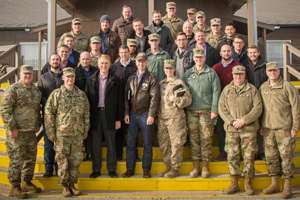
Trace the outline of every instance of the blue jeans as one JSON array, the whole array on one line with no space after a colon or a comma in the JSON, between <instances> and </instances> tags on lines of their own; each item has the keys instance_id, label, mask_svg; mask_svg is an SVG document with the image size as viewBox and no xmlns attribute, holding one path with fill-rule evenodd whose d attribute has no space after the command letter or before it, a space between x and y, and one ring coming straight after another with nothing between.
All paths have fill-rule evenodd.
<instances>
[{"instance_id":1,"label":"blue jeans","mask_svg":"<svg viewBox=\"0 0 300 200\"><path fill-rule=\"evenodd\" d=\"M152 150L152 143L154 127L154 122L151 126L147 125L148 112L140 114L138 114L131 112L130 117L130 123L128 126L128 132L126 154L126 164L127 170L133 170L135 169L136 161L136 147L139 130L140 128L143 134L144 148L142 162L142 166L143 170L150 171L151 169L153 153Z\"/></svg>"},{"instance_id":2,"label":"blue jeans","mask_svg":"<svg viewBox=\"0 0 300 200\"><path fill-rule=\"evenodd\" d=\"M46 136L45 125L43 129L44 141L44 154L45 166L45 170L48 171L53 172L53 165L55 164L55 167L57 173L57 164L58 163L54 163L55 153L54 148L53 150L54 143L48 139L47 134Z\"/></svg>"}]
</instances>

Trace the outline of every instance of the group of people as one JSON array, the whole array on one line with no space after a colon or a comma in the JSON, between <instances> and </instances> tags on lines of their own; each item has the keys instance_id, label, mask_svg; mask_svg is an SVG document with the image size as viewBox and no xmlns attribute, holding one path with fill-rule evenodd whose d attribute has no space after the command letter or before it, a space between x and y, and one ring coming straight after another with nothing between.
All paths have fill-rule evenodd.
<instances>
[{"instance_id":1,"label":"group of people","mask_svg":"<svg viewBox=\"0 0 300 200\"><path fill-rule=\"evenodd\" d=\"M212 137L215 127L218 134L220 154L214 161L228 161L228 167L231 178L231 184L225 192L231 194L239 191L238 178L243 174L245 178L245 190L248 195L254 195L250 180L255 176L254 162L257 152L260 159L266 159L272 184L262 192L268 195L279 191L278 178L281 174L285 181L282 197L287 199L292 195L291 182L293 175L293 156L295 145L295 138L299 129L300 105L298 94L293 85L281 79L278 63L266 63L260 56L259 48L254 45L246 49L243 37L235 34L234 24L225 25L225 33L221 32L221 20L217 18L212 19L210 27L205 24L205 13L192 8L186 10L188 18L185 22L176 16L176 3L169 1L166 5L167 14L163 17L160 11L153 11L153 22L146 28L140 19L132 17L131 7L126 5L122 7L122 16L111 25L110 17L104 14L100 19L100 30L92 35L90 39L82 32L82 21L79 17L72 20L72 31L64 34L59 41L57 52L52 54L43 68L36 87L33 83L33 67L25 65L20 68L20 81L10 86L5 92L1 105L1 115L7 131L7 150L10 161L8 176L11 186L10 195L20 198L27 197L26 191L41 192L41 188L35 186L32 182L37 150L36 133L43 123L45 172L44 177L51 177L55 169L62 187L62 196L80 195L74 184L78 183L78 169L83 159L83 152L87 153L86 160L92 160L92 168L91 179L101 176L102 160L101 150L104 139L107 148L106 165L109 176L116 178L117 161L122 159L124 135L127 131L126 164L127 170L122 175L125 179L135 175L135 168L138 157L137 142L139 131L142 133L144 150L142 160L143 178L151 178L153 135L157 133L157 138L166 168L159 176L171 178L177 177L183 161L183 148L189 138L193 168L189 177L194 178L200 175L204 178L210 177L209 166L212 153ZM241 174L239 163L241 153L244 163ZM203 166L200 171L200 160Z\"/></svg>"}]
</instances>

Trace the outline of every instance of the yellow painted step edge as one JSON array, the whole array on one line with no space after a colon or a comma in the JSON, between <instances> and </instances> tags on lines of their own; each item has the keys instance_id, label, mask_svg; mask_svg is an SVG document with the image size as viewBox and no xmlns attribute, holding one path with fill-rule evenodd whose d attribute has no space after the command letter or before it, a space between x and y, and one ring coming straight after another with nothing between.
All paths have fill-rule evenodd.
<instances>
[{"instance_id":1,"label":"yellow painted step edge","mask_svg":"<svg viewBox=\"0 0 300 200\"><path fill-rule=\"evenodd\" d=\"M77 185L79 190L87 190L122 191L210 191L223 190L229 187L230 183L230 178L173 178L175 179L167 178L100 178L93 179L89 178L82 178L80 177ZM33 177L33 183L39 187L43 189L52 190L61 190L61 185L57 185L58 177L45 178L41 177ZM269 177L260 177L252 179L252 185L254 190L262 190L268 187L271 181ZM3 172L0 172L0 183L9 185L7 178L7 174ZM300 185L300 175L297 174L292 181L292 186L295 187ZM244 179L239 177L239 188L244 191L243 185ZM283 185L283 180L280 178L279 182L281 189Z\"/></svg>"}]
</instances>

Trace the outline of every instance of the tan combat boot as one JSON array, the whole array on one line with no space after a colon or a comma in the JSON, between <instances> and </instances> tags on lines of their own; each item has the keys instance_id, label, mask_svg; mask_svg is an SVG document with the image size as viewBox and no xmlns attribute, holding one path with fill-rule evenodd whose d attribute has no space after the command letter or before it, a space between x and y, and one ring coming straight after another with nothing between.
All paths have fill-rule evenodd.
<instances>
[{"instance_id":1,"label":"tan combat boot","mask_svg":"<svg viewBox=\"0 0 300 200\"><path fill-rule=\"evenodd\" d=\"M281 198L285 199L289 199L292 195L291 179L285 179L284 189L281 195Z\"/></svg>"},{"instance_id":2,"label":"tan combat boot","mask_svg":"<svg viewBox=\"0 0 300 200\"><path fill-rule=\"evenodd\" d=\"M195 161L193 161L194 168L192 172L190 172L190 176L191 178L195 178L200 174L199 161L197 160Z\"/></svg>"},{"instance_id":3,"label":"tan combat boot","mask_svg":"<svg viewBox=\"0 0 300 200\"><path fill-rule=\"evenodd\" d=\"M36 186L30 181L23 181L22 186L22 190L26 191L27 192L35 193L39 193L41 192L41 188Z\"/></svg>"},{"instance_id":4,"label":"tan combat boot","mask_svg":"<svg viewBox=\"0 0 300 200\"><path fill-rule=\"evenodd\" d=\"M278 177L276 176L272 176L271 178L271 182L272 181L270 186L262 191L264 192L262 193L267 194L271 194L276 193L280 191L280 188L278 182Z\"/></svg>"},{"instance_id":5,"label":"tan combat boot","mask_svg":"<svg viewBox=\"0 0 300 200\"><path fill-rule=\"evenodd\" d=\"M77 196L81 195L81 191L77 190L75 187L74 183L70 183L69 187L72 194L76 196Z\"/></svg>"},{"instance_id":6,"label":"tan combat boot","mask_svg":"<svg viewBox=\"0 0 300 200\"><path fill-rule=\"evenodd\" d=\"M20 185L16 185L18 186L11 186L10 191L8 196L10 197L14 197L20 199L26 198L28 197L27 193L21 190Z\"/></svg>"},{"instance_id":7,"label":"tan combat boot","mask_svg":"<svg viewBox=\"0 0 300 200\"><path fill-rule=\"evenodd\" d=\"M210 175L209 170L209 166L208 161L202 161L202 177L204 178L208 178Z\"/></svg>"},{"instance_id":8,"label":"tan combat boot","mask_svg":"<svg viewBox=\"0 0 300 200\"><path fill-rule=\"evenodd\" d=\"M62 194L64 197L71 197L72 193L71 195L70 189L68 185L63 185Z\"/></svg>"},{"instance_id":9,"label":"tan combat boot","mask_svg":"<svg viewBox=\"0 0 300 200\"><path fill-rule=\"evenodd\" d=\"M164 175L164 177L171 178L177 177L179 174L178 170L176 170L172 168L169 172Z\"/></svg>"},{"instance_id":10,"label":"tan combat boot","mask_svg":"<svg viewBox=\"0 0 300 200\"><path fill-rule=\"evenodd\" d=\"M225 191L226 194L232 194L239 191L238 182L238 176L236 175L231 175L231 183L228 189L226 190Z\"/></svg>"},{"instance_id":11,"label":"tan combat boot","mask_svg":"<svg viewBox=\"0 0 300 200\"><path fill-rule=\"evenodd\" d=\"M255 193L256 192L252 189L251 182L251 177L250 179L249 175L245 175L244 185L246 194L249 195L254 195Z\"/></svg>"},{"instance_id":12,"label":"tan combat boot","mask_svg":"<svg viewBox=\"0 0 300 200\"><path fill-rule=\"evenodd\" d=\"M159 172L159 177L165 177L163 176L167 173L172 169L170 165L167 165L167 166L166 170L160 173Z\"/></svg>"}]
</instances>

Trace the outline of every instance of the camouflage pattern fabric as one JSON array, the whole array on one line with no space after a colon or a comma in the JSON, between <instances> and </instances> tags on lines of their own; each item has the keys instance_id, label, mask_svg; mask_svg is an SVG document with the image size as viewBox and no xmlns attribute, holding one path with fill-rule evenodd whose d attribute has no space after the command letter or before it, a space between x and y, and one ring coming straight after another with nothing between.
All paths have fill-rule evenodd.
<instances>
[{"instance_id":1,"label":"camouflage pattern fabric","mask_svg":"<svg viewBox=\"0 0 300 200\"><path fill-rule=\"evenodd\" d=\"M204 27L203 29L202 27L202 29L197 26L199 25L195 25L193 28L193 32L198 31L196 30L200 30L204 31L206 37L207 36L211 33L211 28L205 24Z\"/></svg>"},{"instance_id":2,"label":"camouflage pattern fabric","mask_svg":"<svg viewBox=\"0 0 300 200\"><path fill-rule=\"evenodd\" d=\"M210 161L212 152L212 137L214 130L214 121L217 119L211 120L210 117L211 112L206 110L197 110L193 111L191 110L187 110L187 122L189 130L188 134L189 134L191 150L191 157L192 161L196 161L201 159L202 157L202 161Z\"/></svg>"},{"instance_id":3,"label":"camouflage pattern fabric","mask_svg":"<svg viewBox=\"0 0 300 200\"><path fill-rule=\"evenodd\" d=\"M248 175L250 178L254 178L255 173L254 164L255 155L257 152L258 147L257 146L257 132L226 132L226 135L225 150L227 153L228 167L230 175L236 175L241 176L239 160L240 162L240 152L242 156L244 163L242 171L244 175Z\"/></svg>"},{"instance_id":4,"label":"camouflage pattern fabric","mask_svg":"<svg viewBox=\"0 0 300 200\"><path fill-rule=\"evenodd\" d=\"M23 181L31 181L33 176L36 162L37 146L37 139L34 131L24 132L19 132L19 136L13 139L8 131L6 133L6 140L7 154L9 158L8 178L11 185L15 186L20 185L21 181L21 175Z\"/></svg>"},{"instance_id":5,"label":"camouflage pattern fabric","mask_svg":"<svg viewBox=\"0 0 300 200\"><path fill-rule=\"evenodd\" d=\"M54 90L49 97L45 107L45 119L46 133L49 139L54 142L54 149L56 153L55 157L58 167L59 184L65 185L71 182L77 183L78 179L78 168L83 158L83 141L87 136L90 125L90 108L88 100L84 92L83 92L75 86L73 91L67 91L63 84L59 89Z\"/></svg>"},{"instance_id":6,"label":"camouflage pattern fabric","mask_svg":"<svg viewBox=\"0 0 300 200\"><path fill-rule=\"evenodd\" d=\"M63 43L63 39L64 41L65 36L71 34L74 38L74 44L73 49L78 52L80 53L84 51L87 51L89 43L89 37L87 36L83 33L82 32L78 35L75 35L72 30L71 32L64 33L60 38L58 43L57 47L61 46Z\"/></svg>"},{"instance_id":7,"label":"camouflage pattern fabric","mask_svg":"<svg viewBox=\"0 0 300 200\"><path fill-rule=\"evenodd\" d=\"M98 68L98 59L101 55L101 53L97 55L92 55L94 54L90 53L91 57L91 60L90 65L95 67Z\"/></svg>"},{"instance_id":8,"label":"camouflage pattern fabric","mask_svg":"<svg viewBox=\"0 0 300 200\"><path fill-rule=\"evenodd\" d=\"M270 176L277 176L282 174L282 179L283 178L288 179L293 178L294 166L293 159L294 155L295 143L295 139L291 137L291 130L287 129L281 129L273 130L264 128L264 134L265 154L268 167L269 175ZM281 164L280 162L280 157L282 160ZM280 168L281 170L282 168L282 173L281 172Z\"/></svg>"},{"instance_id":9,"label":"camouflage pattern fabric","mask_svg":"<svg viewBox=\"0 0 300 200\"><path fill-rule=\"evenodd\" d=\"M182 153L183 155L183 148L187 138L187 134L186 121L181 119L182 118L171 118L169 119L159 119L158 124L158 139L160 150L163 155L163 160L166 165L170 165L173 169L178 170L181 168L183 158Z\"/></svg>"},{"instance_id":10,"label":"camouflage pattern fabric","mask_svg":"<svg viewBox=\"0 0 300 200\"><path fill-rule=\"evenodd\" d=\"M206 42L210 44L210 45L216 49L217 49L219 43L225 39L226 38L226 34L222 32L221 32L219 36L217 36L213 35L212 31L206 38Z\"/></svg>"},{"instance_id":11,"label":"camouflage pattern fabric","mask_svg":"<svg viewBox=\"0 0 300 200\"><path fill-rule=\"evenodd\" d=\"M83 159L83 153L84 149L83 144L83 139L80 137L74 137L70 136L64 137L60 137L58 136L55 143L54 147L55 153L56 151L55 160L58 164L58 168L59 184L64 185L71 183L77 183L78 181L78 175L79 173L78 169Z\"/></svg>"},{"instance_id":12,"label":"camouflage pattern fabric","mask_svg":"<svg viewBox=\"0 0 300 200\"><path fill-rule=\"evenodd\" d=\"M7 73L7 68L9 65L9 63L4 63L0 62L0 77L1 77Z\"/></svg>"},{"instance_id":13,"label":"camouflage pattern fabric","mask_svg":"<svg viewBox=\"0 0 300 200\"><path fill-rule=\"evenodd\" d=\"M172 19L168 18L168 17L167 13L163 18L162 16L162 21L163 21L165 26L167 26L170 30L173 41L177 40L176 39L176 35L177 33L182 31L182 29L184 22L182 19L176 16Z\"/></svg>"},{"instance_id":14,"label":"camouflage pattern fabric","mask_svg":"<svg viewBox=\"0 0 300 200\"><path fill-rule=\"evenodd\" d=\"M160 105L158 111L158 140L160 149L163 155L163 160L166 165L171 165L172 169L178 170L181 168L183 157L182 158L183 151L183 147L186 141L187 136L186 117L184 110L185 107L191 104L192 98L190 92L188 88L182 80L175 77L169 80L165 79L160 82L160 90L161 98ZM173 93L173 88L178 85L182 85L184 90L186 91L184 95L180 97L177 97L171 100L170 97Z\"/></svg>"},{"instance_id":15,"label":"camouflage pattern fabric","mask_svg":"<svg viewBox=\"0 0 300 200\"><path fill-rule=\"evenodd\" d=\"M7 153L10 160L9 164L8 177L11 184L15 186L21 184L21 178L26 181L31 181L33 176L36 161L37 147L37 141L35 133L41 126L40 104L41 98L41 94L35 85L31 84L31 87L26 86L21 80L16 83L8 87L3 96L1 106L1 116L4 123L4 127L6 128L6 139ZM19 131L18 136L14 138L11 137L10 132L16 129Z\"/></svg>"},{"instance_id":16,"label":"camouflage pattern fabric","mask_svg":"<svg viewBox=\"0 0 300 200\"><path fill-rule=\"evenodd\" d=\"M5 128L10 131L17 129L21 132L35 131L40 129L41 123L40 106L41 98L41 94L37 87L33 84L31 84L31 87L26 86L20 79L18 82L8 87L3 96L1 104L1 116L3 120Z\"/></svg>"}]
</instances>

